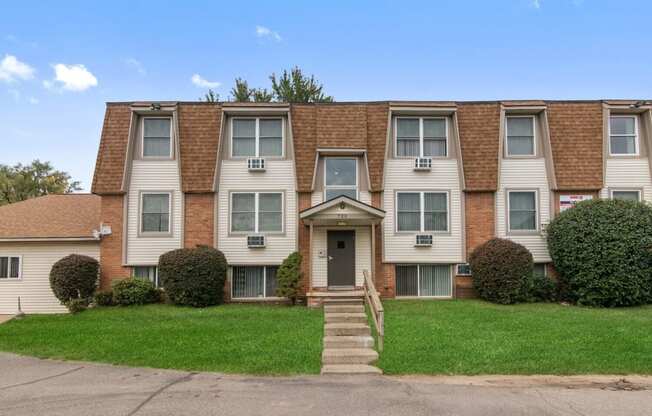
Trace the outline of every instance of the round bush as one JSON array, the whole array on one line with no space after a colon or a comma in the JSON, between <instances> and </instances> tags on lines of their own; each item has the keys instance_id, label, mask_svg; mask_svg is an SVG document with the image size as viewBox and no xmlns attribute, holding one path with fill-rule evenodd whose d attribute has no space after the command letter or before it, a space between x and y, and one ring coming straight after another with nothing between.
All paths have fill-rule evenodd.
<instances>
[{"instance_id":1,"label":"round bush","mask_svg":"<svg viewBox=\"0 0 652 416\"><path fill-rule=\"evenodd\" d=\"M112 300L115 305L129 306L130 305L141 305L160 302L161 298L160 293L150 281L141 279L131 278L120 280L113 285L113 298Z\"/></svg>"},{"instance_id":2,"label":"round bush","mask_svg":"<svg viewBox=\"0 0 652 416\"><path fill-rule=\"evenodd\" d=\"M113 292L111 291L99 291L95 293L94 298L94 304L98 306L112 306L113 304Z\"/></svg>"},{"instance_id":3,"label":"round bush","mask_svg":"<svg viewBox=\"0 0 652 416\"><path fill-rule=\"evenodd\" d=\"M165 293L169 301L174 304L201 307L219 304L223 303L227 264L224 255L216 249L204 246L195 248L174 250L160 256L158 270L162 285L165 289Z\"/></svg>"},{"instance_id":4,"label":"round bush","mask_svg":"<svg viewBox=\"0 0 652 416\"><path fill-rule=\"evenodd\" d=\"M526 292L528 288L528 283L533 273L533 259L531 254L525 247L510 240L496 238L488 241L475 249L469 258L471 267L473 284L476 291L481 298L495 303L508 304L519 302L526 300Z\"/></svg>"},{"instance_id":5,"label":"round bush","mask_svg":"<svg viewBox=\"0 0 652 416\"><path fill-rule=\"evenodd\" d=\"M550 223L547 229L549 250L562 284L565 289L564 297L582 305L610 307L636 305L649 302L652 288L652 207L644 203L619 200L589 200L581 203L562 213Z\"/></svg>"},{"instance_id":6,"label":"round bush","mask_svg":"<svg viewBox=\"0 0 652 416\"><path fill-rule=\"evenodd\" d=\"M97 286L99 273L99 264L97 260L91 257L82 255L72 254L56 262L51 269L49 277L51 287L54 294L61 303L67 304L74 300L81 299L88 301L92 298Z\"/></svg>"}]
</instances>

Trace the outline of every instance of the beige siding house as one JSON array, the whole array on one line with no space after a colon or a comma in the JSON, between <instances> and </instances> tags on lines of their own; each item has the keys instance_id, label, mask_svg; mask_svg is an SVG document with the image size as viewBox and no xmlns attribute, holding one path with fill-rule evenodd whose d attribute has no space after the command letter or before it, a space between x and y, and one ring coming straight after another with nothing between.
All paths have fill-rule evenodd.
<instances>
[{"instance_id":1,"label":"beige siding house","mask_svg":"<svg viewBox=\"0 0 652 416\"><path fill-rule=\"evenodd\" d=\"M51 291L49 279L50 269L55 262L70 254L81 254L100 260L99 238L94 237L94 231L100 229L100 198L94 195L78 194L50 195L0 207L0 314L13 314L17 312L19 299L23 313L62 313L66 311Z\"/></svg>"}]
</instances>

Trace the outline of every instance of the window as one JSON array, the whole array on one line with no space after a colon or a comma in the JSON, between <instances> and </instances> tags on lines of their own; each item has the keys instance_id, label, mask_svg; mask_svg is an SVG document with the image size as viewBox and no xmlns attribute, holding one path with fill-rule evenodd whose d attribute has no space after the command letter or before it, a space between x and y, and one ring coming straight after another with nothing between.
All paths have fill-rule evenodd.
<instances>
[{"instance_id":1,"label":"window","mask_svg":"<svg viewBox=\"0 0 652 416\"><path fill-rule=\"evenodd\" d=\"M422 264L418 265L396 265L396 296L448 297L452 296L452 280L449 265L435 265Z\"/></svg>"},{"instance_id":2,"label":"window","mask_svg":"<svg viewBox=\"0 0 652 416\"><path fill-rule=\"evenodd\" d=\"M158 275L157 266L135 266L132 270L132 277L139 279L147 280L153 283L156 287L160 287L159 279Z\"/></svg>"},{"instance_id":3,"label":"window","mask_svg":"<svg viewBox=\"0 0 652 416\"><path fill-rule=\"evenodd\" d=\"M142 206L141 231L144 233L166 233L170 232L170 193L144 193L142 196Z\"/></svg>"},{"instance_id":4,"label":"window","mask_svg":"<svg viewBox=\"0 0 652 416\"><path fill-rule=\"evenodd\" d=\"M537 197L535 191L510 191L508 194L508 214L509 231L535 231L538 229L537 224Z\"/></svg>"},{"instance_id":5,"label":"window","mask_svg":"<svg viewBox=\"0 0 652 416\"><path fill-rule=\"evenodd\" d=\"M330 157L325 159L325 200L329 200L337 197L341 195L345 195L353 199L357 199L357 159L353 158L336 158Z\"/></svg>"},{"instance_id":6,"label":"window","mask_svg":"<svg viewBox=\"0 0 652 416\"><path fill-rule=\"evenodd\" d=\"M458 264L457 267L457 275L464 276L469 276L472 274L470 265L467 263L463 264Z\"/></svg>"},{"instance_id":7,"label":"window","mask_svg":"<svg viewBox=\"0 0 652 416\"><path fill-rule=\"evenodd\" d=\"M283 156L283 120L279 118L234 118L232 121L232 157L250 157Z\"/></svg>"},{"instance_id":8,"label":"window","mask_svg":"<svg viewBox=\"0 0 652 416\"><path fill-rule=\"evenodd\" d=\"M401 157L447 157L447 118L400 117L396 119L396 156Z\"/></svg>"},{"instance_id":9,"label":"window","mask_svg":"<svg viewBox=\"0 0 652 416\"><path fill-rule=\"evenodd\" d=\"M445 192L399 192L397 195L397 231L428 232L426 231L444 232L448 231L448 194Z\"/></svg>"},{"instance_id":10,"label":"window","mask_svg":"<svg viewBox=\"0 0 652 416\"><path fill-rule=\"evenodd\" d=\"M171 122L170 118L143 118L143 157L166 158L172 157L171 150Z\"/></svg>"},{"instance_id":11,"label":"window","mask_svg":"<svg viewBox=\"0 0 652 416\"><path fill-rule=\"evenodd\" d=\"M514 116L506 118L506 138L507 156L534 156L536 147L535 142L535 120L534 116Z\"/></svg>"},{"instance_id":12,"label":"window","mask_svg":"<svg viewBox=\"0 0 652 416\"><path fill-rule=\"evenodd\" d=\"M534 269L533 273L536 277L540 277L542 278L547 276L547 264L545 263L535 263L534 265Z\"/></svg>"},{"instance_id":13,"label":"window","mask_svg":"<svg viewBox=\"0 0 652 416\"><path fill-rule=\"evenodd\" d=\"M281 232L283 228L283 206L282 193L265 193L254 192L250 193L233 193L231 204L231 232Z\"/></svg>"},{"instance_id":14,"label":"window","mask_svg":"<svg viewBox=\"0 0 652 416\"><path fill-rule=\"evenodd\" d=\"M611 190L611 198L614 199L628 200L637 201L641 201L641 195L639 190Z\"/></svg>"},{"instance_id":15,"label":"window","mask_svg":"<svg viewBox=\"0 0 652 416\"><path fill-rule=\"evenodd\" d=\"M234 299L239 298L253 298L276 297L277 278L276 277L278 266L234 266L232 269L232 296Z\"/></svg>"},{"instance_id":16,"label":"window","mask_svg":"<svg viewBox=\"0 0 652 416\"><path fill-rule=\"evenodd\" d=\"M638 125L636 116L611 116L610 119L609 129L610 143L610 155L638 155Z\"/></svg>"},{"instance_id":17,"label":"window","mask_svg":"<svg viewBox=\"0 0 652 416\"><path fill-rule=\"evenodd\" d=\"M0 257L0 279L17 279L21 277L21 258L18 256L6 256L4 257Z\"/></svg>"}]
</instances>

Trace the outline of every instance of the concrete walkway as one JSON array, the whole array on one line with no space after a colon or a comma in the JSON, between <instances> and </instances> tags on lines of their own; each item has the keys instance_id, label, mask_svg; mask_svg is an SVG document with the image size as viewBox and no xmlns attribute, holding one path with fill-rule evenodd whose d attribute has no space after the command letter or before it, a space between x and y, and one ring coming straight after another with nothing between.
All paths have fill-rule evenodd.
<instances>
[{"instance_id":1,"label":"concrete walkway","mask_svg":"<svg viewBox=\"0 0 652 416\"><path fill-rule=\"evenodd\" d=\"M0 314L0 324L1 324L10 320L15 316L13 315L4 315Z\"/></svg>"},{"instance_id":2,"label":"concrete walkway","mask_svg":"<svg viewBox=\"0 0 652 416\"><path fill-rule=\"evenodd\" d=\"M43 360L0 353L0 415L191 415L371 415L513 415L652 415L652 377L628 377L625 383L614 377L400 377L374 376L319 376L268 378L122 367L97 364Z\"/></svg>"}]
</instances>

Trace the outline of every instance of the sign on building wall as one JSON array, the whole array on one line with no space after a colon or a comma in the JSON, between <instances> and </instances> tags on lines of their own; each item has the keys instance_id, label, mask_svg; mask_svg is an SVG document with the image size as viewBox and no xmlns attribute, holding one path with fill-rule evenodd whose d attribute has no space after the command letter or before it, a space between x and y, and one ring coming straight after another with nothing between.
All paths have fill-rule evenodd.
<instances>
[{"instance_id":1,"label":"sign on building wall","mask_svg":"<svg viewBox=\"0 0 652 416\"><path fill-rule=\"evenodd\" d=\"M561 212L573 207L576 204L582 201L587 200L591 200L593 197L593 195L560 195L559 207Z\"/></svg>"}]
</instances>

